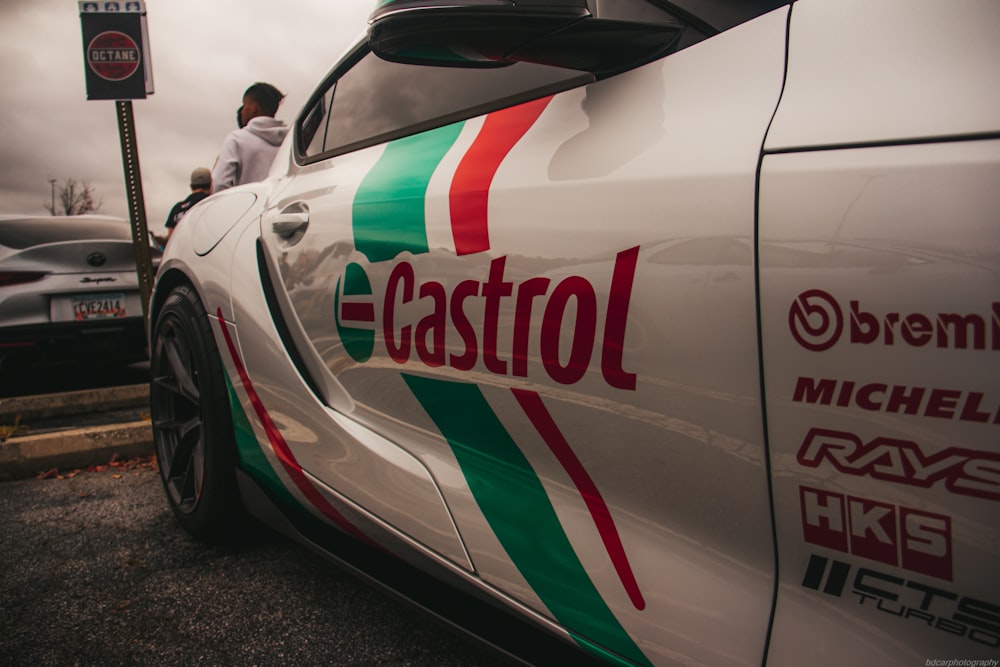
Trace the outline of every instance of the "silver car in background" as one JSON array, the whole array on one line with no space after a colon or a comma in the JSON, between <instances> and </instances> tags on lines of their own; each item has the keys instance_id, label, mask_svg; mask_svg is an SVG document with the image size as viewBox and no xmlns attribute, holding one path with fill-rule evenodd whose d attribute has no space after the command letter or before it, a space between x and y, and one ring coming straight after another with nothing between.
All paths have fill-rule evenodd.
<instances>
[{"instance_id":1,"label":"silver car in background","mask_svg":"<svg viewBox=\"0 0 1000 667\"><path fill-rule=\"evenodd\" d=\"M0 218L0 369L20 364L78 361L129 363L147 357L141 305L130 226L127 220L106 216L34 216L4 215ZM151 248L154 262L159 263L159 252Z\"/></svg>"}]
</instances>

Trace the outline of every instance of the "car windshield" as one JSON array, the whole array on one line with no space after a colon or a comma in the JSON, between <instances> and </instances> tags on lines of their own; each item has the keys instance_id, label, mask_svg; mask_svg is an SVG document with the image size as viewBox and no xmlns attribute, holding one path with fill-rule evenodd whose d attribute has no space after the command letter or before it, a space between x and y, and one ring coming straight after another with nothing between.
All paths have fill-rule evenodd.
<instances>
[{"instance_id":1,"label":"car windshield","mask_svg":"<svg viewBox=\"0 0 1000 667\"><path fill-rule=\"evenodd\" d=\"M0 245L15 249L23 249L39 245L68 241L91 240L131 240L131 230L126 221L108 218L32 218L0 220Z\"/></svg>"}]
</instances>

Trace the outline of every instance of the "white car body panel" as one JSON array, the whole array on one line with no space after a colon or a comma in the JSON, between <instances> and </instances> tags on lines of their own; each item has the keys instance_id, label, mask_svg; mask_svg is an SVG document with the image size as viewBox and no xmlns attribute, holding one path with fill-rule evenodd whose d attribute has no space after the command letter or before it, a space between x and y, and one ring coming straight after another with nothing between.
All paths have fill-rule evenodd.
<instances>
[{"instance_id":1,"label":"white car body panel","mask_svg":"<svg viewBox=\"0 0 1000 667\"><path fill-rule=\"evenodd\" d=\"M782 101L765 146L770 151L803 147L914 140L918 138L995 133L1000 112L1000 88L997 84L998 38L1000 34L1000 5L992 0L965 0L961 2L881 0L877 2L850 0L834 3L805 0L794 5L790 33L788 79Z\"/></svg>"},{"instance_id":2,"label":"white car body panel","mask_svg":"<svg viewBox=\"0 0 1000 667\"><path fill-rule=\"evenodd\" d=\"M769 656L772 663L909 665L933 658L991 658L1000 646L1000 580L982 577L1000 558L994 502L1000 499L1000 459L996 454L1000 367L1000 233L997 224L1000 141L973 138L1000 132L1000 89L995 82L1000 57L1000 4L974 1L965 3L797 3L792 14L788 81L767 142L761 175L760 226L760 286L766 397L781 580Z\"/></svg>"},{"instance_id":3,"label":"white car body panel","mask_svg":"<svg viewBox=\"0 0 1000 667\"><path fill-rule=\"evenodd\" d=\"M273 328L264 326L251 313L266 312L267 306L259 289L248 280L240 280L240 276L259 275L255 247L258 231L252 227L241 239L242 252L237 252L232 274L233 320L237 325L240 353L248 376L254 379L254 391L265 406L283 406L268 410L277 430L305 471L327 471L326 480L341 496L366 509L385 522L467 569L472 569L434 482L424 467L412 456L377 434L325 407L316 399L304 401L295 397L309 395L309 390L291 363L277 365L270 362L271 350L280 349L281 342ZM281 471L280 455L269 448L265 452L272 461L274 470ZM269 436L258 422L250 420L258 429L257 439L269 443ZM250 416L255 411L247 399L242 409Z\"/></svg>"},{"instance_id":4,"label":"white car body panel","mask_svg":"<svg viewBox=\"0 0 1000 667\"><path fill-rule=\"evenodd\" d=\"M994 504L1000 497L1000 461L996 449L1000 396L998 391L1000 336L1000 244L995 219L1000 201L1000 140L838 150L769 156L763 162L761 197L761 283L768 426L783 578L771 648L772 656L807 656L811 664L862 659L876 646L895 646L877 664L906 664L928 655L994 656L1000 580L985 581L974 573L989 571L1000 555ZM843 625L835 646L826 643L830 628L798 621L819 614L818 606ZM843 584L828 584L835 562L852 568ZM965 598L982 602L987 618L958 608ZM806 580L810 563L828 570ZM941 591L930 598L920 586ZM872 586L887 594L871 595Z\"/></svg>"},{"instance_id":5,"label":"white car body panel","mask_svg":"<svg viewBox=\"0 0 1000 667\"><path fill-rule=\"evenodd\" d=\"M235 188L195 209L174 234L159 276L191 281L205 305L226 372L243 468L272 492L332 526L470 586L597 654L628 664L907 665L938 657L990 657L1000 648L1000 579L988 576L1000 557L995 501L1000 499L1000 453L995 452L1000 414L1000 188L1000 87L995 85L1000 5L988 1L800 0L634 70L550 97L382 144L298 165L289 136L266 183ZM489 179L486 246L467 250L454 212L482 137L517 121L525 124ZM396 239L403 204L420 213L427 247L408 246ZM291 214L307 216L300 230L275 231Z\"/></svg>"}]
</instances>

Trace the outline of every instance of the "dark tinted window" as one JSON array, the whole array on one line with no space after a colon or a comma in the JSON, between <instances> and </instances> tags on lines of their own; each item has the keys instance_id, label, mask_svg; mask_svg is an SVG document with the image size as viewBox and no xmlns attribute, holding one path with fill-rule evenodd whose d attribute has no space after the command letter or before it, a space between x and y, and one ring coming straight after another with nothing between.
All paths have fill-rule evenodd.
<instances>
[{"instance_id":1,"label":"dark tinted window","mask_svg":"<svg viewBox=\"0 0 1000 667\"><path fill-rule=\"evenodd\" d=\"M410 65L388 62L368 53L310 105L298 122L299 152L307 161L365 147L468 118L591 82L593 78L589 73L524 63L493 69L472 69Z\"/></svg>"}]
</instances>

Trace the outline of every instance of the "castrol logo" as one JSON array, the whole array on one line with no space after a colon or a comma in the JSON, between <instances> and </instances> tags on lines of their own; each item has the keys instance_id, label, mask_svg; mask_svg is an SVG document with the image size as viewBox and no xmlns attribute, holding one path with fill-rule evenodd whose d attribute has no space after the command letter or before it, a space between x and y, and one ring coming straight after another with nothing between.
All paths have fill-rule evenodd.
<instances>
[{"instance_id":1,"label":"castrol logo","mask_svg":"<svg viewBox=\"0 0 1000 667\"><path fill-rule=\"evenodd\" d=\"M418 363L430 368L449 367L458 371L480 371L500 376L525 378L540 371L559 384L572 385L598 369L605 383L617 389L635 390L636 374L625 369L624 340L639 247L620 252L599 286L581 275L556 279L542 275L512 280L507 275L505 256L492 259L479 279L469 278L449 285L436 280L420 280L411 261L395 261L384 280L375 282L361 263L349 263L338 283L334 301L336 328L346 351L357 363L365 363L375 354L383 355L398 364Z\"/></svg>"}]
</instances>

